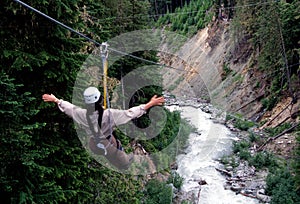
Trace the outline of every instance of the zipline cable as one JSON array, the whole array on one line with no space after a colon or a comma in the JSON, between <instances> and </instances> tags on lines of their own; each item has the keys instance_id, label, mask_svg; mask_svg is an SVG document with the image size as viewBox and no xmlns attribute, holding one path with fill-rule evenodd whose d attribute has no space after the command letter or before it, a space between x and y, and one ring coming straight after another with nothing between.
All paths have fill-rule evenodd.
<instances>
[{"instance_id":1,"label":"zipline cable","mask_svg":"<svg viewBox=\"0 0 300 204\"><path fill-rule=\"evenodd\" d=\"M97 41L92 39L81 33L70 27L51 17L42 12L23 2L19 0L13 0L16 2L41 15L53 22L59 25L76 34L82 37L98 46L102 46L102 43L97 42ZM189 71L180 69L170 66L163 64L158 63L153 61L142 58L128 53L111 48L107 48L111 51L125 56L129 56L130 57L147 63L172 69L187 72L196 73L200 74L197 71L193 70ZM251 4L254 5L265 4L263 3L259 3L255 4Z\"/></svg>"},{"instance_id":2,"label":"zipline cable","mask_svg":"<svg viewBox=\"0 0 300 204\"><path fill-rule=\"evenodd\" d=\"M99 46L102 46L102 43L97 42L97 41L92 39L81 33L68 26L49 16L23 2L19 0L13 0L20 4L37 13L43 16L53 22L60 25L61 26L78 35L95 44ZM183 70L173 67L162 64L136 56L128 53L111 48L107 48L111 51L122 55L128 56L135 59L148 63L155 65L173 69L183 71L189 72L190 71ZM192 71L190 72L194 72L196 71Z\"/></svg>"},{"instance_id":3,"label":"zipline cable","mask_svg":"<svg viewBox=\"0 0 300 204\"><path fill-rule=\"evenodd\" d=\"M13 0L16 1L18 3L19 3L24 6L33 11L43 16L57 24L58 24L63 27L71 31L93 43L99 46L101 46L101 43L98 42L77 31L70 27L64 24L49 16L36 9L25 3L19 0Z\"/></svg>"},{"instance_id":4,"label":"zipline cable","mask_svg":"<svg viewBox=\"0 0 300 204\"><path fill-rule=\"evenodd\" d=\"M41 15L53 22L61 26L78 35L93 43L98 46L102 46L102 43L97 42L97 41L92 39L81 33L68 26L49 16L23 2L19 0L13 0L16 2ZM135 59L148 63L159 66L172 69L187 72L196 73L200 74L197 71L193 70L189 71L180 69L170 66L163 64L158 63L153 61L142 58L128 53L111 48L107 48L111 51L122 55L128 56ZM265 3L260 3L250 4L242 6L228 7L223 7L226 9L231 9L245 7L257 5L261 5L269 3L269 2L263 2ZM270 2L271 3L274 3L272 2L274 1Z\"/></svg>"}]
</instances>

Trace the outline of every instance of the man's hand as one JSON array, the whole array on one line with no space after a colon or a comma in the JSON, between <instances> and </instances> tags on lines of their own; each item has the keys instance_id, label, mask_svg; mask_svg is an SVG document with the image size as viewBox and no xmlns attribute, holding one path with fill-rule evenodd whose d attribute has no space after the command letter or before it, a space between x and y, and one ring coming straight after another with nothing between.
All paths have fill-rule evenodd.
<instances>
[{"instance_id":1,"label":"man's hand","mask_svg":"<svg viewBox=\"0 0 300 204\"><path fill-rule=\"evenodd\" d=\"M154 95L151 99L145 106L145 110L147 110L152 107L155 106L160 106L164 104L165 102L165 101L164 97L160 96L162 97L157 97L157 95Z\"/></svg>"},{"instance_id":2,"label":"man's hand","mask_svg":"<svg viewBox=\"0 0 300 204\"><path fill-rule=\"evenodd\" d=\"M42 99L46 102L53 102L57 103L59 100L52 94L43 94Z\"/></svg>"}]
</instances>

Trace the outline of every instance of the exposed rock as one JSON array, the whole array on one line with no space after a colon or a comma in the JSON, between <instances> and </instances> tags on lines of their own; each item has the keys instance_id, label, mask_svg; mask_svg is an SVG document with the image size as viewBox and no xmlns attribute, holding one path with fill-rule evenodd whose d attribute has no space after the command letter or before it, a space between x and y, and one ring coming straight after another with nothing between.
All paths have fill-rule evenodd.
<instances>
[{"instance_id":1,"label":"exposed rock","mask_svg":"<svg viewBox=\"0 0 300 204\"><path fill-rule=\"evenodd\" d=\"M265 195L265 189L259 189L256 194L256 197L260 200L265 203L269 203L271 200L270 196Z\"/></svg>"},{"instance_id":2,"label":"exposed rock","mask_svg":"<svg viewBox=\"0 0 300 204\"><path fill-rule=\"evenodd\" d=\"M266 122L262 127L261 125L260 129L271 128L277 127L279 125L285 122L291 122L296 120L291 116L299 115L300 105L300 100L298 100L295 104L292 97L288 97L283 99L270 111L265 113L265 114L262 119L262 120L266 120L269 122Z\"/></svg>"},{"instance_id":3,"label":"exposed rock","mask_svg":"<svg viewBox=\"0 0 300 204\"><path fill-rule=\"evenodd\" d=\"M232 177L232 172L225 170L217 168L215 169L220 172L221 172L221 173L226 175L227 176Z\"/></svg>"},{"instance_id":4,"label":"exposed rock","mask_svg":"<svg viewBox=\"0 0 300 204\"><path fill-rule=\"evenodd\" d=\"M171 170L177 170L178 168L178 164L175 162L173 162L170 166Z\"/></svg>"},{"instance_id":5,"label":"exposed rock","mask_svg":"<svg viewBox=\"0 0 300 204\"><path fill-rule=\"evenodd\" d=\"M198 183L200 185L206 185L208 183L206 181L201 179Z\"/></svg>"},{"instance_id":6,"label":"exposed rock","mask_svg":"<svg viewBox=\"0 0 300 204\"><path fill-rule=\"evenodd\" d=\"M231 190L237 193L239 193L245 196L253 198L258 198L257 195L258 191L260 191L266 187L265 181L266 175L267 177L267 172L260 170L262 171L258 171L253 167L248 165L248 163L244 161L238 161L240 162L239 166L234 169L231 176L226 174L225 175L227 176L226 181L227 179L226 185L223 187L226 189ZM264 197L266 201L268 200L266 199L268 198ZM262 200L261 200L262 202L266 202ZM263 196L260 197L263 198Z\"/></svg>"},{"instance_id":7,"label":"exposed rock","mask_svg":"<svg viewBox=\"0 0 300 204\"><path fill-rule=\"evenodd\" d=\"M243 185L242 185L239 183L234 183L230 186L232 187L230 188L232 191L239 192L243 189Z\"/></svg>"},{"instance_id":8,"label":"exposed rock","mask_svg":"<svg viewBox=\"0 0 300 204\"><path fill-rule=\"evenodd\" d=\"M296 134L291 133L289 134L285 134L285 136L279 138L273 141L272 141L266 145L265 149L276 154L285 158L289 158L296 147L297 145Z\"/></svg>"}]
</instances>

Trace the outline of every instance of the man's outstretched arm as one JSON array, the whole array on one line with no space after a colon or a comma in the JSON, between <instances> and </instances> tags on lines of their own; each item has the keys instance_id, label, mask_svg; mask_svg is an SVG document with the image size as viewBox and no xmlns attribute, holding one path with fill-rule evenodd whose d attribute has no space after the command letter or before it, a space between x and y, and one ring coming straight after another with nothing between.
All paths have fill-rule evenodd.
<instances>
[{"instance_id":1,"label":"man's outstretched arm","mask_svg":"<svg viewBox=\"0 0 300 204\"><path fill-rule=\"evenodd\" d=\"M138 106L132 107L129 109L125 110L121 110L111 109L110 112L116 126L124 124L135 118L139 118L140 117L148 111L151 107L156 106L160 106L164 104L165 100L163 97L157 97L157 95L154 95L146 104L142 104Z\"/></svg>"}]
</instances>

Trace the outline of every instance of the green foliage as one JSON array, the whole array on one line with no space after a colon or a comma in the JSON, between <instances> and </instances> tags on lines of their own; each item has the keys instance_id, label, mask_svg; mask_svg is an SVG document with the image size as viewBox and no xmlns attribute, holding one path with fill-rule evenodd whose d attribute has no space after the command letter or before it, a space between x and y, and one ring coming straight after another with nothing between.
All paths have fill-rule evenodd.
<instances>
[{"instance_id":1,"label":"green foliage","mask_svg":"<svg viewBox=\"0 0 300 204\"><path fill-rule=\"evenodd\" d=\"M234 168L238 167L239 164L238 163L236 160L236 157L233 155L223 155L221 158L220 162L226 166L230 166Z\"/></svg>"},{"instance_id":2,"label":"green foliage","mask_svg":"<svg viewBox=\"0 0 300 204\"><path fill-rule=\"evenodd\" d=\"M250 142L243 140L242 141L236 142L233 143L233 153L238 153L238 155L240 158L249 162L249 165L255 166L257 169L266 168L273 169L278 166L277 160L275 156L272 153L268 152L261 152L255 153L252 157L249 151L251 144Z\"/></svg>"},{"instance_id":3,"label":"green foliage","mask_svg":"<svg viewBox=\"0 0 300 204\"><path fill-rule=\"evenodd\" d=\"M250 132L249 139L251 143L256 142L258 142L260 138L259 136L252 132Z\"/></svg>"},{"instance_id":4,"label":"green foliage","mask_svg":"<svg viewBox=\"0 0 300 204\"><path fill-rule=\"evenodd\" d=\"M22 93L20 90L23 86L17 84L15 79L10 79L8 75L2 72L0 81L2 90L1 99L7 98L1 102L4 108L1 112L1 116L10 120L6 121L2 120L1 125L1 141L2 147L0 152L1 156L1 177L0 181L2 186L1 193L12 202L39 203L46 203L51 199L57 202L64 202L76 196L81 196L77 199L83 201L92 195L86 188L82 186L82 182L78 177L84 177L88 168L82 169L85 166L72 165L76 157L78 158L77 162L82 164L80 160L80 148L72 148L66 147L62 150L55 144L42 144L39 140L39 136L37 133L46 127L45 123L32 122L31 119L37 115L38 111L31 106L35 98L31 97L29 92ZM81 186L79 190L74 189L75 186ZM60 157L64 154L66 158ZM91 180L85 177L86 181ZM70 178L66 178L67 174Z\"/></svg>"},{"instance_id":5,"label":"green foliage","mask_svg":"<svg viewBox=\"0 0 300 204\"><path fill-rule=\"evenodd\" d=\"M269 152L258 152L252 157L248 159L249 163L249 165L255 166L257 169L268 168L271 170L276 168L278 166L277 161L277 160L273 154Z\"/></svg>"},{"instance_id":6,"label":"green foliage","mask_svg":"<svg viewBox=\"0 0 300 204\"><path fill-rule=\"evenodd\" d=\"M95 182L92 183L94 189L96 193L94 194L95 198L94 200L90 200L94 203L106 204L107 203L140 203L140 201L143 196L142 190L143 188L143 178L134 176L117 173L108 169L104 167L100 167L101 171L99 174L94 174L92 175Z\"/></svg>"},{"instance_id":7,"label":"green foliage","mask_svg":"<svg viewBox=\"0 0 300 204\"><path fill-rule=\"evenodd\" d=\"M268 4L257 4L257 6L243 6L254 2L250 1L242 1L240 0L236 2L236 6L240 6L241 8L235 11L235 15L232 24L233 38L236 45L236 51L242 51L238 48L244 47L247 43L249 46L249 50L254 50L254 54L257 56L256 63L260 70L267 74L268 87L264 88L271 95L262 101L263 107L270 111L278 101L276 99L281 97L283 91L287 91L291 94L294 89L292 85L291 78L292 74L297 72L297 67L293 64L298 64L299 54L297 51L297 45L300 39L300 25L295 21L299 21L299 1L295 0L287 2L280 1L276 2L268 1Z\"/></svg>"},{"instance_id":8,"label":"green foliage","mask_svg":"<svg viewBox=\"0 0 300 204\"><path fill-rule=\"evenodd\" d=\"M226 79L226 77L234 70L231 70L228 64L223 64L223 72L221 76L222 80Z\"/></svg>"},{"instance_id":9,"label":"green foliage","mask_svg":"<svg viewBox=\"0 0 300 204\"><path fill-rule=\"evenodd\" d=\"M161 182L157 180L153 179L147 183L145 191L145 199L143 203L148 204L162 204L171 203L172 201L172 190L171 186L164 182Z\"/></svg>"},{"instance_id":10,"label":"green foliage","mask_svg":"<svg viewBox=\"0 0 300 204\"><path fill-rule=\"evenodd\" d=\"M295 157L293 163L293 170L295 173L295 186L296 192L300 193L300 132L298 128L296 135L297 134L296 136L297 144L295 151Z\"/></svg>"},{"instance_id":11,"label":"green foliage","mask_svg":"<svg viewBox=\"0 0 300 204\"><path fill-rule=\"evenodd\" d=\"M228 165L230 163L229 158L229 156L227 155L223 155L220 160L221 163L225 165Z\"/></svg>"},{"instance_id":12,"label":"green foliage","mask_svg":"<svg viewBox=\"0 0 300 204\"><path fill-rule=\"evenodd\" d=\"M275 136L281 133L285 130L291 127L291 124L289 123L283 123L283 124L278 126L274 128L266 128L266 131L269 135L271 137Z\"/></svg>"},{"instance_id":13,"label":"green foliage","mask_svg":"<svg viewBox=\"0 0 300 204\"><path fill-rule=\"evenodd\" d=\"M234 142L233 147L233 152L238 154L240 158L249 162L249 165L255 166L257 169L261 169L266 168L270 171L266 181L267 183L267 192L271 197L271 203L275 204L284 203L290 203L292 204L300 202L299 189L299 147L297 147L293 161L293 169L288 168L278 161L281 161L273 154L265 151L256 153L252 156L249 151L250 143L244 140L238 142ZM269 131L276 135L291 126L288 124L284 124L279 128L269 129ZM227 165L233 163L228 156L222 158L222 164Z\"/></svg>"},{"instance_id":14,"label":"green foliage","mask_svg":"<svg viewBox=\"0 0 300 204\"><path fill-rule=\"evenodd\" d=\"M238 83L242 83L244 79L244 76L240 73L233 73L233 81Z\"/></svg>"},{"instance_id":15,"label":"green foliage","mask_svg":"<svg viewBox=\"0 0 300 204\"><path fill-rule=\"evenodd\" d=\"M240 114L233 115L227 114L226 117L226 121L227 121L231 120L233 123L234 127L244 131L246 131L250 128L255 126L255 123L253 121L247 120L243 118L242 117Z\"/></svg>"},{"instance_id":16,"label":"green foliage","mask_svg":"<svg viewBox=\"0 0 300 204\"><path fill-rule=\"evenodd\" d=\"M137 203L142 196L140 192L141 186L140 179L134 178L128 175L119 175L102 167L90 158L77 137L73 122L63 114L52 104L42 102L41 97L42 93L53 93L58 97L67 100L71 99L73 86L79 69L88 54L94 47L79 36L13 1L3 0L0 7L1 25L0 59L1 63L1 74L0 78L1 94L1 116L6 119L1 120L1 149L0 194L7 199L2 202L10 203L109 203L113 200L119 203ZM44 1L34 0L27 4L37 9L80 32L96 40L105 40L120 33L146 27L147 18L135 18L136 14L147 14L147 1L122 1L122 5L117 1L111 1L101 2L76 0Z\"/></svg>"},{"instance_id":17,"label":"green foliage","mask_svg":"<svg viewBox=\"0 0 300 204\"><path fill-rule=\"evenodd\" d=\"M34 144L30 142L32 138L32 133L36 129L40 129L43 125L43 124L32 122L29 119L37 114L37 110L31 109L26 106L30 106L30 102L34 100L34 99L29 92L25 93L20 93L19 90L24 86L21 84L17 84L15 79L8 75L2 70L0 75L1 99L1 109L0 113L3 120L1 120L1 135L0 139L1 143L1 149L0 153L1 163L2 164L0 173L1 193L7 196L8 198L13 195L18 195L20 192L15 192L16 189L21 189L25 191L22 180L18 176L25 175L21 168L23 165L30 162L30 158L26 158L26 154L30 152ZM46 169L38 166L35 168L40 168L46 172L50 172ZM33 157L39 157L38 152L33 155Z\"/></svg>"},{"instance_id":18,"label":"green foliage","mask_svg":"<svg viewBox=\"0 0 300 204\"><path fill-rule=\"evenodd\" d=\"M174 0L158 0L160 1L154 0L149 0L151 7L150 11L149 11L152 16L153 19L156 20L163 19L158 17L170 12L174 12L176 9L181 8L185 5L189 4L190 2L190 0L180 0L182 1Z\"/></svg>"},{"instance_id":19,"label":"green foliage","mask_svg":"<svg viewBox=\"0 0 300 204\"><path fill-rule=\"evenodd\" d=\"M145 143L149 143L150 142L155 148L158 151L162 150L165 147L177 140L178 142L178 149L182 148L185 144L190 132L191 132L192 128L185 120L181 120L180 115L180 113L175 111L173 112L168 112L166 111L167 116L167 120L162 131L161 132L158 136L150 140L144 141L143 144ZM172 150L175 151L175 145Z\"/></svg>"},{"instance_id":20,"label":"green foliage","mask_svg":"<svg viewBox=\"0 0 300 204\"><path fill-rule=\"evenodd\" d=\"M175 31L181 34L190 36L196 33L198 30L203 28L211 21L213 14L208 11L212 7L213 1L209 0L194 0L196 1L192 1L188 4L186 4L181 8L179 8L179 7L175 9L175 15L173 12L172 14L168 13L158 19L157 24L158 27L169 26L166 28L172 30L170 31Z\"/></svg>"},{"instance_id":21,"label":"green foliage","mask_svg":"<svg viewBox=\"0 0 300 204\"><path fill-rule=\"evenodd\" d=\"M3 121L3 126L9 127L9 132L3 132L8 141L3 145L2 151L13 153L6 156L2 163L5 181L5 188L4 192L13 203L45 203L50 201L57 202L83 202L92 197L93 191L83 182L91 182L88 175L92 171L85 165L90 161L87 155L80 147L79 141L71 137L75 133L70 120L58 119L58 123L53 123L53 118L58 116L49 105L41 104L41 96L45 90L50 91L67 98L71 92L72 81L75 77L76 70L83 59L83 55L78 52L84 44L78 36L70 36L68 32L37 14L32 12L16 3L5 1L5 6L1 8L1 16L4 29L0 34L4 38L9 33L10 38L1 42L0 46L3 52L1 56L1 66L5 67L7 78L14 79L13 84L18 87L15 91L11 88L6 90L12 95L6 100L10 103L18 102L13 106L4 106L4 110L9 111L14 107L14 119ZM30 1L32 6L66 23L73 22L73 28L79 30L82 26L77 8L81 6L81 2L47 2L49 10L45 10L44 2L36 1ZM5 99L5 95L1 96L1 101Z\"/></svg>"},{"instance_id":22,"label":"green foliage","mask_svg":"<svg viewBox=\"0 0 300 204\"><path fill-rule=\"evenodd\" d=\"M268 110L272 110L276 104L278 100L277 97L272 94L272 95L267 98L262 99L261 103L262 103L264 109Z\"/></svg>"},{"instance_id":23,"label":"green foliage","mask_svg":"<svg viewBox=\"0 0 300 204\"><path fill-rule=\"evenodd\" d=\"M243 140L239 142L234 141L236 142L233 143L233 153L238 153L239 157L244 160L248 160L251 156L250 152L249 151L250 143L244 140Z\"/></svg>"},{"instance_id":24,"label":"green foliage","mask_svg":"<svg viewBox=\"0 0 300 204\"><path fill-rule=\"evenodd\" d=\"M278 204L282 203L295 204L300 202L300 197L296 190L295 189L295 180L293 174L292 176L288 169L278 169L275 173L271 174L268 175L267 180L267 193L272 196L271 199L271 204Z\"/></svg>"},{"instance_id":25,"label":"green foliage","mask_svg":"<svg viewBox=\"0 0 300 204\"><path fill-rule=\"evenodd\" d=\"M296 132L297 136L297 140L298 144L295 151L295 156L292 161L292 167L294 168L289 168L289 166L277 166L277 168L271 167L271 172L268 176L266 180L267 184L267 192L271 197L271 202L269 202L273 204L286 203L292 203L290 204L298 203L300 202L299 185L299 157L300 153L299 148L299 133L300 132ZM287 165L289 165L290 161L288 161ZM299 129L295 130L299 131Z\"/></svg>"},{"instance_id":26,"label":"green foliage","mask_svg":"<svg viewBox=\"0 0 300 204\"><path fill-rule=\"evenodd\" d=\"M3 0L0 7L1 25L0 59L1 63L0 83L1 91L1 126L0 151L1 165L0 178L1 188L0 192L6 199L2 201L8 203L77 203L139 203L143 195L140 190L143 185L142 178L134 178L128 175L121 175L100 166L87 155L76 135L73 122L57 111L57 107L42 102L40 98L43 93L54 93L58 98L71 99L73 86L78 71L88 53L95 47L78 36L13 1ZM256 12L250 9L238 24L244 26L237 31L239 42L244 39L240 32L245 32L251 39L253 46L262 53L259 59L260 68L274 73L270 90L278 94L278 90L289 84L286 70L282 72L285 63L282 57L282 48L284 43L289 65L298 63L299 48L296 47L299 40L299 3L293 0L290 4L282 2L277 5L263 6ZM88 1L76 0L44 1L32 0L29 5L96 40L104 41L121 33L146 28L149 21L148 14L149 3L145 1ZM210 22L211 15L208 11L212 4L210 0L202 1L198 0L177 9L175 15L169 13L158 20L159 25L169 24L170 30L189 35L193 34ZM167 116L166 124L160 135L150 140L141 141L148 152L157 152L176 141L170 148L170 155L158 159L163 161L173 159L179 148L183 147L191 129L185 121L181 121L179 113L165 111ZM146 188L145 203L170 203L172 196L170 187L165 183L150 181ZM155 93L161 93L162 89L155 87L146 87L133 98L132 105L146 101ZM124 61L118 63L125 68L123 74L131 72L133 68L146 64L124 57ZM258 155L252 162L260 164L271 164L272 159L263 155ZM156 53L151 51L135 53L137 56L156 61ZM247 144L235 146L237 152L245 158L249 156L246 150ZM110 70L110 76L120 79L119 65ZM143 127L149 124L148 118L142 118L139 122ZM160 1L167 6L167 10L173 6L174 2ZM281 28L284 42L278 38L278 28ZM180 186L181 179L175 175L176 186ZM122 136L126 144L130 141ZM295 73L294 67L290 72ZM248 18L252 15L257 18ZM246 10L241 9L241 14Z\"/></svg>"},{"instance_id":27,"label":"green foliage","mask_svg":"<svg viewBox=\"0 0 300 204\"><path fill-rule=\"evenodd\" d=\"M251 157L251 155L249 151L250 150L242 149L238 154L240 158L240 159L248 161Z\"/></svg>"},{"instance_id":28,"label":"green foliage","mask_svg":"<svg viewBox=\"0 0 300 204\"><path fill-rule=\"evenodd\" d=\"M235 153L240 152L249 148L250 147L250 143L244 140L240 141L234 141L233 146L233 152Z\"/></svg>"},{"instance_id":29,"label":"green foliage","mask_svg":"<svg viewBox=\"0 0 300 204\"><path fill-rule=\"evenodd\" d=\"M167 182L167 184L171 184L172 183L175 188L180 189L181 189L183 182L184 179L176 172L171 172L171 174L168 179Z\"/></svg>"},{"instance_id":30,"label":"green foliage","mask_svg":"<svg viewBox=\"0 0 300 204\"><path fill-rule=\"evenodd\" d=\"M156 164L158 169L161 168L165 168L169 167L169 164L175 161L177 155L185 146L187 140L192 128L185 120L181 120L179 112L170 112L166 110L165 112L167 119L160 133L156 137L146 140L140 140L139 143L144 147L147 152L156 153L153 158Z\"/></svg>"},{"instance_id":31,"label":"green foliage","mask_svg":"<svg viewBox=\"0 0 300 204\"><path fill-rule=\"evenodd\" d=\"M181 204L191 204L191 202L189 201L184 200L184 202L183 200Z\"/></svg>"},{"instance_id":32,"label":"green foliage","mask_svg":"<svg viewBox=\"0 0 300 204\"><path fill-rule=\"evenodd\" d=\"M234 126L239 129L242 130L247 131L247 130L255 125L255 123L251 121L240 119L239 119L235 121Z\"/></svg>"},{"instance_id":33,"label":"green foliage","mask_svg":"<svg viewBox=\"0 0 300 204\"><path fill-rule=\"evenodd\" d=\"M100 26L103 26L107 27L107 30L103 31L101 27L101 30L95 31L100 36L106 32L112 37L123 33L140 29L145 29L150 21L148 14L149 8L150 10L150 5L148 1L130 0L122 1L113 1L105 1L102 3L95 2L96 8L103 3L104 9L108 12L103 13L93 9L92 19L97 19L96 22L98 22Z\"/></svg>"}]
</instances>

